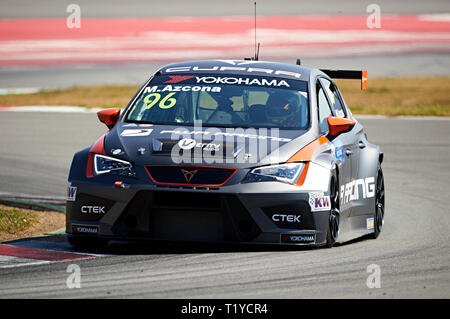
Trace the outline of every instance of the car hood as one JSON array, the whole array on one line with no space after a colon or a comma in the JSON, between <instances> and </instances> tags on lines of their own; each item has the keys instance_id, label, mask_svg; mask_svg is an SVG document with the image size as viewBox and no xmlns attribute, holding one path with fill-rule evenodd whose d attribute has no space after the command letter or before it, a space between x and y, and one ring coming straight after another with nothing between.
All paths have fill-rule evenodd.
<instances>
[{"instance_id":1,"label":"car hood","mask_svg":"<svg viewBox=\"0 0 450 319\"><path fill-rule=\"evenodd\" d=\"M258 129L205 127L139 124L119 122L105 137L104 146L107 155L132 162L139 165L171 165L175 164L186 165L220 166L224 167L247 168L271 164L284 163L298 151L317 138L311 131L303 130L283 130L262 128Z\"/></svg>"}]
</instances>

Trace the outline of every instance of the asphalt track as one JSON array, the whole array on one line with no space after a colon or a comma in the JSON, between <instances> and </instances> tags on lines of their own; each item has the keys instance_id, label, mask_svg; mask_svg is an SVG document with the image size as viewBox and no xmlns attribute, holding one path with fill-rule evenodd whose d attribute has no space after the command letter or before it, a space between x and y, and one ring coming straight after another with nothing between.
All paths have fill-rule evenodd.
<instances>
[{"instance_id":1,"label":"asphalt track","mask_svg":"<svg viewBox=\"0 0 450 319\"><path fill-rule=\"evenodd\" d=\"M450 121L445 119L390 119L360 118L371 141L380 145L385 154L384 170L386 186L386 217L383 232L377 240L364 239L329 249L289 250L263 246L188 246L182 245L154 246L111 243L106 254L97 258L0 269L0 298L88 298L92 297L119 298L399 298L450 298L450 217L448 213L450 168ZM0 192L17 192L63 196L65 191L67 172L72 155L77 149L87 146L106 130L101 123L97 123L95 114L65 114L0 112L0 181ZM74 263L81 267L81 289L67 289L67 265ZM368 277L367 266L377 264L381 271L381 288L368 289L366 283Z\"/></svg>"}]
</instances>

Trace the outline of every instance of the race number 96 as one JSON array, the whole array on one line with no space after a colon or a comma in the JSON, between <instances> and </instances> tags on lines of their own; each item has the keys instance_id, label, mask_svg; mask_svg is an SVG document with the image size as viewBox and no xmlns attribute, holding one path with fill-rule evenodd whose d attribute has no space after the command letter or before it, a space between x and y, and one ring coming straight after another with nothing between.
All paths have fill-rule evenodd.
<instances>
[{"instance_id":1,"label":"race number 96","mask_svg":"<svg viewBox=\"0 0 450 319\"><path fill-rule=\"evenodd\" d=\"M158 106L162 109L169 109L173 107L177 102L176 98L171 97L175 94L175 92L171 92L166 95L161 99L161 94L159 93L152 93L147 95L144 99L145 106L143 110L151 109L154 105L158 104Z\"/></svg>"}]
</instances>

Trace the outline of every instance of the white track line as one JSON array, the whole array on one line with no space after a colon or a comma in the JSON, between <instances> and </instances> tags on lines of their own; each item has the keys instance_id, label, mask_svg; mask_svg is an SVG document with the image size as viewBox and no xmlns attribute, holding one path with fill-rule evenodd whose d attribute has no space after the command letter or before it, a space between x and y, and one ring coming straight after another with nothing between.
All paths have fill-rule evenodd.
<instances>
[{"instance_id":1,"label":"white track line","mask_svg":"<svg viewBox=\"0 0 450 319\"><path fill-rule=\"evenodd\" d=\"M50 262L51 261L47 261L32 259L9 256L0 255L0 269L8 268L12 268L24 266L34 265L49 264Z\"/></svg>"},{"instance_id":2,"label":"white track line","mask_svg":"<svg viewBox=\"0 0 450 319\"><path fill-rule=\"evenodd\" d=\"M13 106L11 107L0 107L0 111L17 112L32 112L53 113L95 113L103 109L101 108L89 108L74 106Z\"/></svg>"}]
</instances>

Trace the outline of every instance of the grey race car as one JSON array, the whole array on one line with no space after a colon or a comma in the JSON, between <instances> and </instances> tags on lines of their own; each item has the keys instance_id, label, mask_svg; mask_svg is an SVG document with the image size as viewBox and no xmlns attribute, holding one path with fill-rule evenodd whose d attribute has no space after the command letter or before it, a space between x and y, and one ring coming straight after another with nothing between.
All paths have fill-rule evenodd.
<instances>
[{"instance_id":1,"label":"grey race car","mask_svg":"<svg viewBox=\"0 0 450 319\"><path fill-rule=\"evenodd\" d=\"M71 244L84 247L103 245L113 239L134 240L138 239L201 242L237 242L329 246L368 234L376 238L381 231L384 215L384 181L381 166L383 155L379 147L369 142L361 124L355 120L332 78L360 79L364 89L367 78L366 71L319 70L296 65L248 60L206 60L170 64L157 71L138 91L125 109L108 109L98 112L99 119L110 129L90 147L76 153L70 168L67 204L66 231Z\"/></svg>"}]
</instances>

